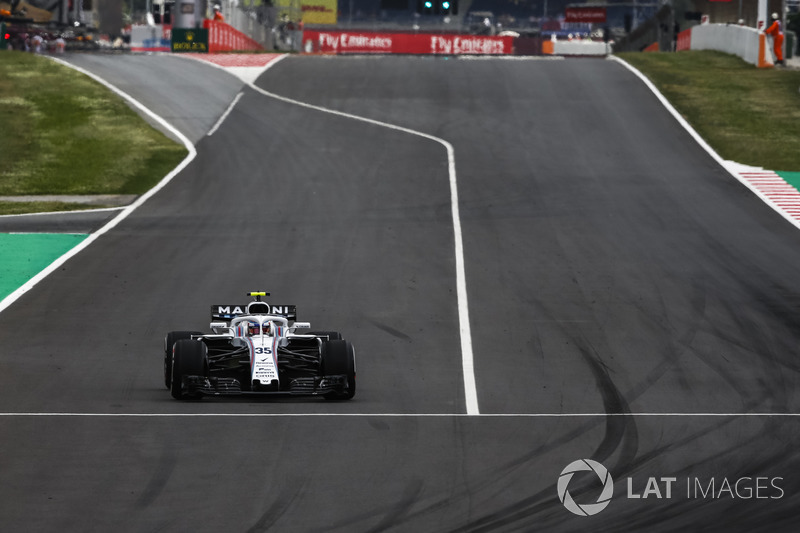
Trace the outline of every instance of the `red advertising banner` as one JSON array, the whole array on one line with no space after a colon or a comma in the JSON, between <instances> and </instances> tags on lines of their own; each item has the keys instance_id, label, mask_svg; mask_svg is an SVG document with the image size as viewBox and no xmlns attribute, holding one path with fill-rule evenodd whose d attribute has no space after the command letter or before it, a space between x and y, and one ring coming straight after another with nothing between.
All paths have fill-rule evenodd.
<instances>
[{"instance_id":1,"label":"red advertising banner","mask_svg":"<svg viewBox=\"0 0 800 533\"><path fill-rule=\"evenodd\" d=\"M427 54L450 55L504 55L513 53L513 37L497 37L466 35L438 34L401 34L361 32L305 30L303 34L303 50L308 53L361 54L368 53L391 54Z\"/></svg>"},{"instance_id":2,"label":"red advertising banner","mask_svg":"<svg viewBox=\"0 0 800 533\"><path fill-rule=\"evenodd\" d=\"M565 13L565 22L572 23L605 23L607 19L606 16L606 7L567 7Z\"/></svg>"},{"instance_id":3,"label":"red advertising banner","mask_svg":"<svg viewBox=\"0 0 800 533\"><path fill-rule=\"evenodd\" d=\"M208 52L213 53L235 51L255 51L264 50L263 46L243 33L223 22L206 19L203 22L203 27L208 29Z\"/></svg>"}]
</instances>

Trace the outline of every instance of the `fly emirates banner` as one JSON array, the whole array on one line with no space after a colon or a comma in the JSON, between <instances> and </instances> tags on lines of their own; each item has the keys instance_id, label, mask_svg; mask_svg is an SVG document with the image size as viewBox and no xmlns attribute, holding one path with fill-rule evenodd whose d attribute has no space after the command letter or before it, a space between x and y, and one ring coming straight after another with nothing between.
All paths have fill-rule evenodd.
<instances>
[{"instance_id":1,"label":"fly emirates banner","mask_svg":"<svg viewBox=\"0 0 800 533\"><path fill-rule=\"evenodd\" d=\"M437 34L417 34L334 31L304 30L303 35L303 48L305 52L332 53L338 54L357 53L431 54L454 55L504 55L513 53L513 37Z\"/></svg>"}]
</instances>

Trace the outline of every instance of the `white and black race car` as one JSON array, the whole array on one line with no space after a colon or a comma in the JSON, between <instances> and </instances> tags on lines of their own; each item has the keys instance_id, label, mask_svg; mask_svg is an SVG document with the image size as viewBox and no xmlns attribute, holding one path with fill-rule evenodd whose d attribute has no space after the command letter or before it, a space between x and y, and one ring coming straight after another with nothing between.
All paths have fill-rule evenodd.
<instances>
[{"instance_id":1,"label":"white and black race car","mask_svg":"<svg viewBox=\"0 0 800 533\"><path fill-rule=\"evenodd\" d=\"M164 367L165 384L175 399L192 399L207 396L244 395L311 395L336 400L349 400L355 395L356 385L355 351L351 343L343 339L339 332L310 332L298 335L297 330L310 328L310 323L296 322L296 307L292 305L276 306L261 300L261 296L269 296L267 292L249 292L256 299L246 305L212 305L211 310L211 327L213 334L191 331L174 331L167 334L165 340Z\"/></svg>"}]
</instances>

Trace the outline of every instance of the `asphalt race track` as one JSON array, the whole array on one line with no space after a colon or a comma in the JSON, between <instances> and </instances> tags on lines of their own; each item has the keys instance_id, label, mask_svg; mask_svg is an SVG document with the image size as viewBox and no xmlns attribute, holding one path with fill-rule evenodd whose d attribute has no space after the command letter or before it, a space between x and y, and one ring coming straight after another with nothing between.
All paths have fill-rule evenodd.
<instances>
[{"instance_id":1,"label":"asphalt race track","mask_svg":"<svg viewBox=\"0 0 800 533\"><path fill-rule=\"evenodd\" d=\"M198 94L172 117L197 144L198 156L184 171L139 209L0 314L0 528L4 531L624 531L796 531L800 501L799 414L800 232L719 167L670 116L640 81L618 63L591 58L559 61L396 57L288 57L255 82L261 92L198 62L161 56L124 57L82 61L113 83L182 81L208 71L209 95ZM285 400L176 402L162 385L162 339L167 330L207 328L210 304L247 302L246 290L271 290L273 303L297 304L298 318L319 329L341 330L357 349L359 385L354 401ZM454 147L479 416L469 412L462 359L447 154L442 144L425 137L270 97L262 91L442 138ZM564 469L581 458L601 463L613 479L613 496L604 509L602 473ZM240 89L245 93L213 136L204 135ZM172 91L143 91L136 96L155 109ZM127 63L137 76L124 78Z\"/></svg>"}]
</instances>

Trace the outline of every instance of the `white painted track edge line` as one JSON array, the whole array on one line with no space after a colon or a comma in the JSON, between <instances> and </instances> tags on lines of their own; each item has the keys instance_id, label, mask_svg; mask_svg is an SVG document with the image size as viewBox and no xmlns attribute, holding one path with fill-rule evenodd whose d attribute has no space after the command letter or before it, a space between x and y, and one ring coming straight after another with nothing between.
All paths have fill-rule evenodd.
<instances>
[{"instance_id":1,"label":"white painted track edge line","mask_svg":"<svg viewBox=\"0 0 800 533\"><path fill-rule=\"evenodd\" d=\"M732 176L749 189L758 197L786 220L800 230L800 221L794 218L772 202L770 198L757 189L750 181L731 168L728 163L711 148L708 144L680 114L648 78L637 69L619 57L612 55L608 57L608 59L619 63L640 79L657 98L665 108L693 138L698 144L702 148ZM758 174L764 174L773 171L765 171Z\"/></svg>"},{"instance_id":2,"label":"white painted track edge line","mask_svg":"<svg viewBox=\"0 0 800 533\"><path fill-rule=\"evenodd\" d=\"M413 135L437 142L446 148L448 160L448 169L451 198L451 209L455 250L457 301L461 342L462 366L466 411L468 415L480 415L474 369L474 361L466 284L465 267L463 252L463 242L461 228L454 150L452 145L447 141L429 134L403 127L303 102L269 92L251 82L247 84L254 90L270 98L309 109L366 123Z\"/></svg>"},{"instance_id":3,"label":"white painted track edge line","mask_svg":"<svg viewBox=\"0 0 800 533\"><path fill-rule=\"evenodd\" d=\"M206 136L212 136L218 129L226 119L243 95L243 92L240 91L226 109L217 121L207 133Z\"/></svg>"},{"instance_id":4,"label":"white painted track edge line","mask_svg":"<svg viewBox=\"0 0 800 533\"><path fill-rule=\"evenodd\" d=\"M176 128L132 97L102 78L82 68L78 67L60 59L51 57L50 59L75 70L93 79L121 97L172 133L183 143L188 152L187 156L168 174L161 181L131 204L123 209L120 213L95 232L57 259L19 288L0 301L0 314L41 281L91 244L98 238L116 226L146 201L162 189L195 158L197 154L194 146L189 139Z\"/></svg>"},{"instance_id":5,"label":"white painted track edge line","mask_svg":"<svg viewBox=\"0 0 800 533\"><path fill-rule=\"evenodd\" d=\"M117 207L112 207L92 209L84 209L68 211L53 211L29 213L24 213L0 215L0 219L7 219L15 217L33 217L45 215L58 215L67 216L75 214L97 213L115 211L121 210L125 208L125 206L115 206ZM44 232L47 233L55 233L53 232Z\"/></svg>"}]
</instances>

